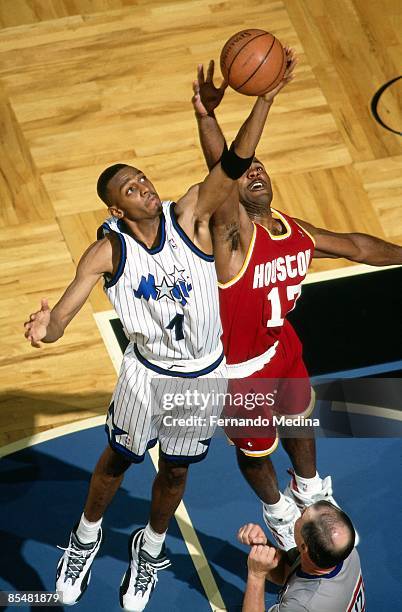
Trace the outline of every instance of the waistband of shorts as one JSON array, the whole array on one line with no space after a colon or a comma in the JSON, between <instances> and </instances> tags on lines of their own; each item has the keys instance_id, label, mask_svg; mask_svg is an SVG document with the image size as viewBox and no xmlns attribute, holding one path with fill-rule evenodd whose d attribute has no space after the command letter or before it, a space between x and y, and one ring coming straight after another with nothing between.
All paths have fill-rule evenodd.
<instances>
[{"instance_id":1,"label":"waistband of shorts","mask_svg":"<svg viewBox=\"0 0 402 612\"><path fill-rule=\"evenodd\" d=\"M235 364L227 364L227 376L229 379L242 378L248 377L260 370L268 363L269 363L276 353L276 351L279 341L276 341L265 353L241 363Z\"/></svg>"},{"instance_id":2,"label":"waistband of shorts","mask_svg":"<svg viewBox=\"0 0 402 612\"><path fill-rule=\"evenodd\" d=\"M217 349L208 355L199 359L193 359L187 360L183 359L171 360L157 360L148 356L144 347L139 348L135 342L133 346L135 355L142 365L155 372L164 376L180 377L185 378L194 378L207 375L215 370L216 368L225 363L225 359L221 342Z\"/></svg>"}]
</instances>

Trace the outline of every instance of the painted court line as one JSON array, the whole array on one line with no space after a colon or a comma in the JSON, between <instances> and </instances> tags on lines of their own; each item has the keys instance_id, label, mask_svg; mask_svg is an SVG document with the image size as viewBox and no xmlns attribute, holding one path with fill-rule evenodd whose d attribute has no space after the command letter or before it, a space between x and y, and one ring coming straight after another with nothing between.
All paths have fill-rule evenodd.
<instances>
[{"instance_id":1,"label":"painted court line","mask_svg":"<svg viewBox=\"0 0 402 612\"><path fill-rule=\"evenodd\" d=\"M188 512L182 501L175 512L175 517L187 548L207 597L211 608L215 612L224 612L226 608L196 532ZM100 332L117 373L119 372L122 356L121 349L110 325L110 319L118 318L114 310L110 310L100 313L95 313L94 316ZM158 469L158 458L159 454L158 445L149 451L152 461L156 470Z\"/></svg>"},{"instance_id":2,"label":"painted court line","mask_svg":"<svg viewBox=\"0 0 402 612\"><path fill-rule=\"evenodd\" d=\"M105 423L105 416L98 416L75 422L50 429L44 432L29 436L4 446L0 448L0 457L4 457L10 454L24 449L31 446L54 439L58 437L95 427Z\"/></svg>"}]
</instances>

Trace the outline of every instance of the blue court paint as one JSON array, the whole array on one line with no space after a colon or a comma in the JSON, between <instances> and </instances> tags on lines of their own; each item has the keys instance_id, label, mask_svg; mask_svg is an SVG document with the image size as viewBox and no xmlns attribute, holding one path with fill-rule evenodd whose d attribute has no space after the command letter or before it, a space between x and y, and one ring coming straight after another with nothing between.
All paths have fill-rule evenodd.
<instances>
[{"instance_id":1,"label":"blue court paint","mask_svg":"<svg viewBox=\"0 0 402 612\"><path fill-rule=\"evenodd\" d=\"M90 474L105 443L103 428L98 427L52 440L6 457L0 464L0 471L3 483L1 504L2 548L8 552L0 559L0 590L52 590L56 563L61 554L55 544L66 545L70 529L79 516L85 499ZM397 554L402 544L402 536L397 526L402 505L402 455L400 439L326 439L317 441L319 470L322 476L332 473L336 499L355 521L361 537L359 548L367 591L368 610L399 609L402 574ZM211 566L228 610L233 612L241 610L246 570L246 548L236 542L236 531L244 522L258 522L263 526L260 503L242 479L237 467L233 448L219 436L212 442L210 454L205 461L190 467L185 503ZM130 469L104 520L106 540L94 564L91 583L84 597L76 606L75 610L108 612L119 611L118 594L119 583L127 565L127 540L132 530L146 523L149 509L150 488L155 472L148 456L143 464ZM147 610L154 612L207 612L210 608L175 521L173 520L167 541L173 567L160 573L160 581ZM280 447L273 456L281 488L287 484L288 459ZM275 587L267 585L267 607L275 602Z\"/></svg>"},{"instance_id":2,"label":"blue court paint","mask_svg":"<svg viewBox=\"0 0 402 612\"><path fill-rule=\"evenodd\" d=\"M1 503L2 547L8 553L0 555L0 590L54 590L54 578L57 562L62 553L55 545L67 546L70 530L81 514L91 473L98 457L106 444L106 436L101 426L55 439L6 457L1 462L1 477L3 482ZM148 455L143 464L130 469L104 520L106 540L93 566L91 582L86 593L74 609L107 612L120 610L118 595L119 585L128 563L128 536L136 527L145 525L148 520L150 489L156 472ZM209 609L202 586L175 521L173 520L166 543L174 566L160 573L160 581L152 599L150 610L176 611L192 609L196 612Z\"/></svg>"},{"instance_id":3,"label":"blue court paint","mask_svg":"<svg viewBox=\"0 0 402 612\"><path fill-rule=\"evenodd\" d=\"M318 467L321 476L332 475L335 499L353 519L360 534L361 543L358 547L366 586L367 610L395 610L400 608L401 599L402 570L395 555L402 544L402 534L398 527L402 500L402 447L399 439L317 439ZM189 481L186 498L193 522L199 533L201 543L216 574L217 583L228 609L232 612L241 610L242 595L246 573L246 547L237 543L235 535L238 528L246 522L256 522L263 526L260 502L243 481L236 465L233 447L228 446L224 440L218 438L211 446L210 455L206 462L200 465L201 479ZM290 479L286 472L291 463L280 445L272 458L277 471L280 488L284 488ZM276 587L267 584L267 608L276 601L275 593ZM214 486L212 478L219 484Z\"/></svg>"}]
</instances>

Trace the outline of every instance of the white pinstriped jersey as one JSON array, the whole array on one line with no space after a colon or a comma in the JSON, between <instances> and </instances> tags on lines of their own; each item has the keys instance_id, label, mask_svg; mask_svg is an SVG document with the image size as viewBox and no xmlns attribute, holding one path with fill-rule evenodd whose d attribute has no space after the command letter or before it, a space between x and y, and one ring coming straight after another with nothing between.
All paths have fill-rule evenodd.
<instances>
[{"instance_id":1,"label":"white pinstriped jersey","mask_svg":"<svg viewBox=\"0 0 402 612\"><path fill-rule=\"evenodd\" d=\"M127 337L146 353L148 359L186 360L201 359L218 350L221 346L220 337L222 332L219 311L217 280L213 257L203 253L192 243L178 224L174 212L174 202L162 202L161 231L160 244L150 250L124 231L124 224L112 217L106 220L102 227L103 234L113 231L119 236L121 247L121 258L115 277L105 280L105 290L121 321Z\"/></svg>"}]
</instances>

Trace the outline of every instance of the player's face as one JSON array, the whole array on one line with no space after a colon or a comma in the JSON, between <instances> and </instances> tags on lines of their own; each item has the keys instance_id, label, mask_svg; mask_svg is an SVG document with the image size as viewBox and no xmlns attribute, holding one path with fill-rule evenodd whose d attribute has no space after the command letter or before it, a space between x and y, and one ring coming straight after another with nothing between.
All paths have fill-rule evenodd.
<instances>
[{"instance_id":1,"label":"player's face","mask_svg":"<svg viewBox=\"0 0 402 612\"><path fill-rule=\"evenodd\" d=\"M242 204L247 205L247 203L255 204L262 206L269 207L272 199L272 188L270 179L263 164L257 159L255 158L248 170L238 181L238 185L240 200Z\"/></svg>"},{"instance_id":2,"label":"player's face","mask_svg":"<svg viewBox=\"0 0 402 612\"><path fill-rule=\"evenodd\" d=\"M110 208L113 215L115 210L119 211L123 214L117 215L135 221L154 218L160 215L162 208L160 199L153 185L148 179L143 172L131 167L125 167L118 172L110 181L108 185L108 191L111 203Z\"/></svg>"}]
</instances>

